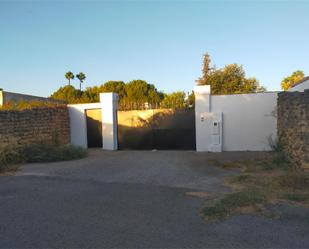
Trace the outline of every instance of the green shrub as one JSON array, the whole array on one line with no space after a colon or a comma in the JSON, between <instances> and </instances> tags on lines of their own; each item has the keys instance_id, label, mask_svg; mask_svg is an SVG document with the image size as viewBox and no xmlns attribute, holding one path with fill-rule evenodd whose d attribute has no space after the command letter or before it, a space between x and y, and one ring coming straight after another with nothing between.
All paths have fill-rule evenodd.
<instances>
[{"instance_id":1,"label":"green shrub","mask_svg":"<svg viewBox=\"0 0 309 249\"><path fill-rule=\"evenodd\" d=\"M268 140L269 141L269 145L274 152L274 155L272 160L271 163L266 165L265 169L273 169L278 168L286 170L290 170L295 168L284 151L284 147L282 141L278 140L279 139L273 140L272 137L269 137Z\"/></svg>"},{"instance_id":2,"label":"green shrub","mask_svg":"<svg viewBox=\"0 0 309 249\"><path fill-rule=\"evenodd\" d=\"M35 162L50 162L61 161L72 160L86 157L87 153L85 149L76 146L70 145L59 145L48 143L35 143L37 144L32 144L24 147L22 151L24 151L21 153L25 156L25 161L30 163Z\"/></svg>"},{"instance_id":3,"label":"green shrub","mask_svg":"<svg viewBox=\"0 0 309 249\"><path fill-rule=\"evenodd\" d=\"M45 162L50 162L71 160L83 158L87 156L87 151L84 149L76 146L70 145L64 145L52 143L41 142L21 147L7 147L3 149L0 153L0 173L5 172L12 170L16 170L18 165L22 163Z\"/></svg>"},{"instance_id":4,"label":"green shrub","mask_svg":"<svg viewBox=\"0 0 309 249\"><path fill-rule=\"evenodd\" d=\"M16 165L24 161L24 159L19 149L11 147L6 147L0 151L0 173L16 169L15 165Z\"/></svg>"}]
</instances>

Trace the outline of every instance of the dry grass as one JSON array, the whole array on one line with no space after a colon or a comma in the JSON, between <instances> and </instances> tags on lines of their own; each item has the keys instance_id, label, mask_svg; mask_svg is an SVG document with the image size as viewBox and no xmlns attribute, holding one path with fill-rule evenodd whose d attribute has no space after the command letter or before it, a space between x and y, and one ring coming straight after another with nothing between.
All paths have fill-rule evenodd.
<instances>
[{"instance_id":1,"label":"dry grass","mask_svg":"<svg viewBox=\"0 0 309 249\"><path fill-rule=\"evenodd\" d=\"M72 160L87 157L87 151L79 147L74 146L70 145L64 145L53 143L46 143L42 142L20 147L7 147L0 151L0 174L8 173L17 171L20 164L24 163L41 162L52 162L59 161Z\"/></svg>"},{"instance_id":2,"label":"dry grass","mask_svg":"<svg viewBox=\"0 0 309 249\"><path fill-rule=\"evenodd\" d=\"M261 159L224 162L217 161L212 160L211 163L216 165L225 169L238 168L241 170L241 174L227 179L225 184L233 189L232 193L223 196L214 200L202 209L202 214L207 220L220 219L236 213L249 213L262 212L267 217L271 218L278 217L278 214L269 211L265 208L266 204L274 204L280 202L288 202L292 204L296 203L305 206L309 206L309 173L295 168L289 162L285 161L283 156L273 152L269 157Z\"/></svg>"}]
</instances>

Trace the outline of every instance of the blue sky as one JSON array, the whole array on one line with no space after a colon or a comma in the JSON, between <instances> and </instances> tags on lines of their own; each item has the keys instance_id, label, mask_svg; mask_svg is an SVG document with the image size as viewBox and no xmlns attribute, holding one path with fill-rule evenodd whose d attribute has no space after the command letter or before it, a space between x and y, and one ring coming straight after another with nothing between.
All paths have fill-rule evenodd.
<instances>
[{"instance_id":1,"label":"blue sky","mask_svg":"<svg viewBox=\"0 0 309 249\"><path fill-rule=\"evenodd\" d=\"M193 89L196 79L201 75L202 57L206 50L211 56L212 61L218 68L230 63L242 64L248 76L254 76L269 90L279 90L282 78L299 69L309 75L309 1L168 1L116 1L112 2L102 1L89 2L59 1L0 2L0 87L5 90L47 96L61 86L67 84L63 74L70 69L75 73L82 71L86 73L87 79L83 87L101 84L108 80L118 80L129 81L135 79L143 79L156 85L158 89L168 92L179 90L189 91ZM75 87L79 86L76 80Z\"/></svg>"}]
</instances>

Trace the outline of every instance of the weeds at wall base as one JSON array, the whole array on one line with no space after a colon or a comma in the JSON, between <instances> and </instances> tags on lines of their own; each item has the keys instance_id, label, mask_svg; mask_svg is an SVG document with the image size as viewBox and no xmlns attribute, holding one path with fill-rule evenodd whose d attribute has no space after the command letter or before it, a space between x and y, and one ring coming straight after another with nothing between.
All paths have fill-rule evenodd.
<instances>
[{"instance_id":1,"label":"weeds at wall base","mask_svg":"<svg viewBox=\"0 0 309 249\"><path fill-rule=\"evenodd\" d=\"M21 147L7 147L3 149L0 153L0 173L2 173L17 170L19 165L23 163L46 162L51 162L71 160L83 158L87 156L87 151L84 149L76 146L70 145L63 145L56 143L39 142Z\"/></svg>"},{"instance_id":2,"label":"weeds at wall base","mask_svg":"<svg viewBox=\"0 0 309 249\"><path fill-rule=\"evenodd\" d=\"M223 162L213 160L209 163L227 169L231 169L235 168L240 169L241 174L227 179L226 185L232 188L233 192L220 197L213 200L201 209L201 214L206 220L211 221L224 219L234 214L251 213L259 213L268 218L277 218L281 215L273 211L268 210L266 206L284 202L293 205L301 205L305 207L309 207L309 173L302 170L291 163L285 156L281 149L268 154L265 158L261 159L239 161Z\"/></svg>"}]
</instances>

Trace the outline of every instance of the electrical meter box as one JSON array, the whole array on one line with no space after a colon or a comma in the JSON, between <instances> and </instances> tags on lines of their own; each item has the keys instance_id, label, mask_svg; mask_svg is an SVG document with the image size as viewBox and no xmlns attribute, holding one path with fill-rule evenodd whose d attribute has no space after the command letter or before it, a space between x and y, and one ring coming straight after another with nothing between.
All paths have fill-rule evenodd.
<instances>
[{"instance_id":1,"label":"electrical meter box","mask_svg":"<svg viewBox=\"0 0 309 249\"><path fill-rule=\"evenodd\" d=\"M210 125L210 140L209 151L212 152L221 152L222 150L222 113L212 113L212 115Z\"/></svg>"}]
</instances>

